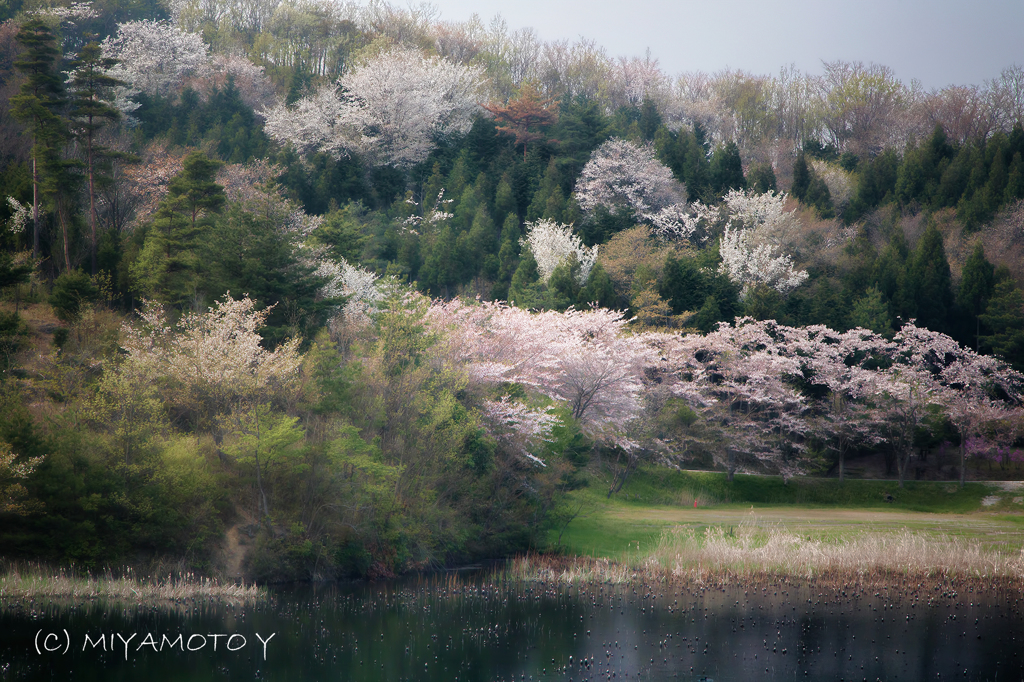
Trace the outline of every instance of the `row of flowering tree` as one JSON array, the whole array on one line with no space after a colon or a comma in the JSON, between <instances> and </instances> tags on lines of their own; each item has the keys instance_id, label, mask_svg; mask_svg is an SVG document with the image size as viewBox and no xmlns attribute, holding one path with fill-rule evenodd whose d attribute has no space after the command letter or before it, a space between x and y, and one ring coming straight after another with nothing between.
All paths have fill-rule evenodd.
<instances>
[{"instance_id":1,"label":"row of flowering tree","mask_svg":"<svg viewBox=\"0 0 1024 682\"><path fill-rule=\"evenodd\" d=\"M834 452L842 480L848 454L859 449L885 447L894 455L901 486L909 467L916 432L930 416L943 415L961 436L961 479L963 483L968 440L982 436L997 440L1018 433L1024 378L996 358L979 355L945 335L908 324L891 340L863 328L840 333L822 326L792 327L743 317L706 335L653 333L630 334L622 314L603 309L532 313L497 303L467 304L457 301L433 304L429 317L438 330L442 329L476 381L519 385L546 400L531 410L506 398L487 409L505 427L536 435L547 404L558 402L567 406L584 431L598 442L638 458L642 452L667 452L697 443L731 474L756 462L787 477L802 471L803 454L812 443ZM696 416L698 424L673 442L650 427L659 411L680 401Z\"/></svg>"}]
</instances>

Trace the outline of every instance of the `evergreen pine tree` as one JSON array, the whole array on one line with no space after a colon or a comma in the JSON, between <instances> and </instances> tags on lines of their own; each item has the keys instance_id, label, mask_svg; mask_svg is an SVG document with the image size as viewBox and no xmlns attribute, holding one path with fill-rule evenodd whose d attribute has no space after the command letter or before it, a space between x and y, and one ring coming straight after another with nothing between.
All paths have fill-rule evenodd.
<instances>
[{"instance_id":1,"label":"evergreen pine tree","mask_svg":"<svg viewBox=\"0 0 1024 682\"><path fill-rule=\"evenodd\" d=\"M731 141L717 148L712 158L710 166L711 185L719 197L724 195L731 189L744 189L746 185L739 149L735 143Z\"/></svg>"},{"instance_id":2,"label":"evergreen pine tree","mask_svg":"<svg viewBox=\"0 0 1024 682\"><path fill-rule=\"evenodd\" d=\"M68 84L72 95L70 115L72 129L76 137L84 143L86 160L87 188L89 202L90 244L90 256L91 274L97 274L97 259L98 245L96 199L97 174L105 167L104 162L112 156L109 149L96 142L96 136L105 125L120 119L120 112L104 100L103 95L122 82L106 74L107 70L114 66L119 60L103 57L100 45L93 35L87 35L89 42L80 50L77 59L70 64L73 70Z\"/></svg>"},{"instance_id":3,"label":"evergreen pine tree","mask_svg":"<svg viewBox=\"0 0 1024 682\"><path fill-rule=\"evenodd\" d=\"M520 258L519 264L512 278L508 294L509 303L521 308L534 309L543 306L543 287L535 258L528 248L524 248Z\"/></svg>"},{"instance_id":4,"label":"evergreen pine tree","mask_svg":"<svg viewBox=\"0 0 1024 682\"><path fill-rule=\"evenodd\" d=\"M15 68L27 77L18 94L11 98L11 111L15 118L28 126L33 139L32 156L33 208L33 258L38 257L40 245L40 226L39 203L41 196L40 166L57 153L56 148L62 143L65 132L60 120L55 111L62 105L64 96L63 82L54 65L59 54L55 38L49 26L39 17L24 22L17 34L16 40L25 50L14 63Z\"/></svg>"},{"instance_id":5,"label":"evergreen pine tree","mask_svg":"<svg viewBox=\"0 0 1024 682\"><path fill-rule=\"evenodd\" d=\"M909 249L903 231L897 226L889 242L875 261L872 279L889 307L891 320L899 318L904 321L916 316L916 306L914 298L908 291L907 282L907 262L909 255Z\"/></svg>"},{"instance_id":6,"label":"evergreen pine tree","mask_svg":"<svg viewBox=\"0 0 1024 682\"><path fill-rule=\"evenodd\" d=\"M810 176L810 170L806 160L805 154L802 150L798 155L793 167L793 180L791 190L791 194L801 202L805 202L811 179Z\"/></svg>"},{"instance_id":7,"label":"evergreen pine tree","mask_svg":"<svg viewBox=\"0 0 1024 682\"><path fill-rule=\"evenodd\" d=\"M186 305L190 296L196 295L197 274L201 266L200 257L197 249L199 236L212 220L212 216L220 212L226 200L223 186L216 183L214 177L222 162L209 159L203 152L191 152L184 160L182 171L172 179L168 186L168 194L159 204L153 220L147 228L143 249L131 267L133 277L140 292L176 306Z\"/></svg>"},{"instance_id":8,"label":"evergreen pine tree","mask_svg":"<svg viewBox=\"0 0 1024 682\"><path fill-rule=\"evenodd\" d=\"M765 162L754 165L751 169L748 180L750 186L754 191L762 194L771 191L777 191L777 183L775 174L771 163Z\"/></svg>"},{"instance_id":9,"label":"evergreen pine tree","mask_svg":"<svg viewBox=\"0 0 1024 682\"><path fill-rule=\"evenodd\" d=\"M995 268L985 257L983 245L979 241L964 265L957 299L958 307L966 317L965 333L964 338L973 336L976 351L980 346L981 324L979 316L984 312L995 286Z\"/></svg>"},{"instance_id":10,"label":"evergreen pine tree","mask_svg":"<svg viewBox=\"0 0 1024 682\"><path fill-rule=\"evenodd\" d=\"M916 309L917 324L932 330L946 333L950 332L950 316L953 311L953 295L950 269L945 253L942 235L933 222L930 222L920 239L910 262L907 281L908 288L912 293Z\"/></svg>"},{"instance_id":11,"label":"evergreen pine tree","mask_svg":"<svg viewBox=\"0 0 1024 682\"><path fill-rule=\"evenodd\" d=\"M997 283L984 313L980 315L981 324L991 333L981 336L980 343L982 350L999 355L1012 365L1017 371L1024 371L1024 296L1010 277L1006 277Z\"/></svg>"},{"instance_id":12,"label":"evergreen pine tree","mask_svg":"<svg viewBox=\"0 0 1024 682\"><path fill-rule=\"evenodd\" d=\"M686 311L698 311L707 297L707 289L704 276L696 262L690 258L678 258L673 254L669 254L666 259L662 275L660 294L669 304L676 315Z\"/></svg>"},{"instance_id":13,"label":"evergreen pine tree","mask_svg":"<svg viewBox=\"0 0 1024 682\"><path fill-rule=\"evenodd\" d=\"M887 334L892 332L892 321L887 304L880 290L873 285L859 298L855 301L850 316L850 321L853 326L868 329L879 334Z\"/></svg>"},{"instance_id":14,"label":"evergreen pine tree","mask_svg":"<svg viewBox=\"0 0 1024 682\"><path fill-rule=\"evenodd\" d=\"M1003 201L1008 204L1019 199L1024 199L1024 163L1021 152L1016 152L1013 157L1007 179Z\"/></svg>"},{"instance_id":15,"label":"evergreen pine tree","mask_svg":"<svg viewBox=\"0 0 1024 682\"><path fill-rule=\"evenodd\" d=\"M595 305L608 308L615 307L616 297L613 285L609 276L600 263L596 263L591 270L587 282L578 295L577 300L580 305Z\"/></svg>"}]
</instances>

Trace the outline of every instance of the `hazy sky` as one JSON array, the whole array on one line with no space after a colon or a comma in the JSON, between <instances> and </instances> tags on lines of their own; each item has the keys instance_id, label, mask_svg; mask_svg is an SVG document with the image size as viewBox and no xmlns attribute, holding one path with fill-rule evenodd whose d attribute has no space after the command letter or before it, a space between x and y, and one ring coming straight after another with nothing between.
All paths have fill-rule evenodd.
<instances>
[{"instance_id":1,"label":"hazy sky","mask_svg":"<svg viewBox=\"0 0 1024 682\"><path fill-rule=\"evenodd\" d=\"M625 0L433 0L445 20L466 20L474 11L486 22L500 12L512 30L531 25L543 40L586 37L605 47L611 56L642 56L648 47L668 75L690 70L715 71L727 67L759 74L772 74L791 62L804 71L819 73L821 61L845 60L886 64L906 83L917 78L927 90L951 84L980 84L1013 63L1024 65L1024 0L777 0L768 3L743 0Z\"/></svg>"}]
</instances>

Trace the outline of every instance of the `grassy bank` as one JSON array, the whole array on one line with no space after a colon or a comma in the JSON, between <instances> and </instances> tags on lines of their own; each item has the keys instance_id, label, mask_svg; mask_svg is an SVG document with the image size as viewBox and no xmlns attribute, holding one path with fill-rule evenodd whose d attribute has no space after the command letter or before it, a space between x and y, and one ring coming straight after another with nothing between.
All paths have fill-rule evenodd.
<instances>
[{"instance_id":1,"label":"grassy bank","mask_svg":"<svg viewBox=\"0 0 1024 682\"><path fill-rule=\"evenodd\" d=\"M938 513L963 513L980 509L984 498L991 493L991 487L983 483L968 483L962 490L956 482L907 481L901 489L897 482L888 480L850 480L840 483L837 479L801 477L791 478L787 483L779 476L758 476L737 474L731 483L723 472L679 471L662 468L649 468L636 472L614 499L626 504L643 505L674 505L692 507L695 500L699 507L730 505L800 505L814 507L839 507L861 509L894 509Z\"/></svg>"},{"instance_id":2,"label":"grassy bank","mask_svg":"<svg viewBox=\"0 0 1024 682\"><path fill-rule=\"evenodd\" d=\"M752 509L764 522L778 524L802 536L829 541L842 540L861 532L891 533L906 529L933 538L945 536L978 542L984 548L1011 553L1019 552L1024 544L1024 490L1006 490L983 483L971 483L962 489L952 482L908 482L902 490L894 481L852 480L840 484L836 479L795 478L786 483L779 477L737 475L732 483L722 473L646 469L636 472L621 492L608 499L600 483L572 493L571 508L580 512L566 525L560 523L548 534L549 548L567 553L617 559L633 552L650 553L661 541L664 532L682 527L699 532L711 527L734 528L743 522Z\"/></svg>"},{"instance_id":3,"label":"grassy bank","mask_svg":"<svg viewBox=\"0 0 1024 682\"><path fill-rule=\"evenodd\" d=\"M198 601L228 603L252 603L266 599L266 591L253 585L226 583L189 574L161 577L139 577L128 568L123 575L117 576L110 572L98 575L61 569L52 570L38 565L8 565L0 578L0 603L15 601L50 599L75 601L99 600L159 606L177 604L187 601Z\"/></svg>"},{"instance_id":4,"label":"grassy bank","mask_svg":"<svg viewBox=\"0 0 1024 682\"><path fill-rule=\"evenodd\" d=\"M961 489L953 482L914 482L901 489L892 481L847 481L841 484L835 479L792 479L786 484L780 478L739 475L730 483L722 473L642 470L620 492L609 500L598 485L572 493L577 516L549 534L549 555L531 559L514 571L526 575L619 582L637 577L702 579L712 575L724 579L758 575L783 576L873 576L999 578L1024 585L1024 492L975 482Z\"/></svg>"},{"instance_id":5,"label":"grassy bank","mask_svg":"<svg viewBox=\"0 0 1024 682\"><path fill-rule=\"evenodd\" d=\"M531 555L515 559L507 569L508 578L565 582L631 583L670 582L722 583L778 578L834 580L837 584L881 583L893 580L972 580L1004 582L1024 590L1024 549L1014 553L963 537L928 534L905 529L896 531L865 530L832 537L804 536L780 525L768 524L753 516L736 527L707 527L702 530L686 527L676 527L663 531L657 541L645 548L642 544L611 559L591 556Z\"/></svg>"}]
</instances>

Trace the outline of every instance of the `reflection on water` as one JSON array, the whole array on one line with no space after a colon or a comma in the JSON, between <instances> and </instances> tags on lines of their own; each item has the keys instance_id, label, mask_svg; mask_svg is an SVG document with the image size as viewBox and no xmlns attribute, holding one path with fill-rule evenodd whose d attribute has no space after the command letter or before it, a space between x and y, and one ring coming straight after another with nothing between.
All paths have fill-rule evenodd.
<instances>
[{"instance_id":1,"label":"reflection on water","mask_svg":"<svg viewBox=\"0 0 1024 682\"><path fill-rule=\"evenodd\" d=\"M437 576L390 584L301 587L275 591L274 603L254 608L190 605L176 612L92 604L74 607L37 604L0 614L0 680L341 680L345 681L406 680L787 680L1018 680L1024 678L1024 617L1019 590L911 584L891 589L836 590L811 583L713 588L690 585L570 586L538 583L497 585L481 580Z\"/></svg>"}]
</instances>

